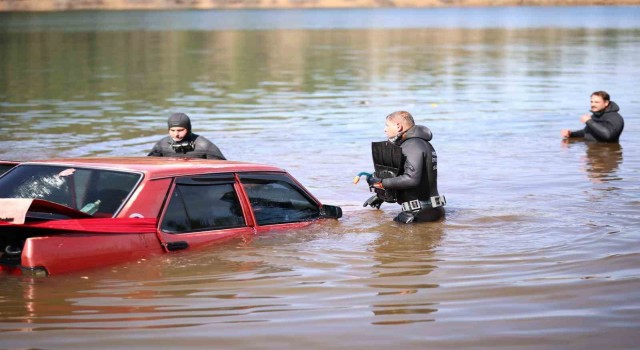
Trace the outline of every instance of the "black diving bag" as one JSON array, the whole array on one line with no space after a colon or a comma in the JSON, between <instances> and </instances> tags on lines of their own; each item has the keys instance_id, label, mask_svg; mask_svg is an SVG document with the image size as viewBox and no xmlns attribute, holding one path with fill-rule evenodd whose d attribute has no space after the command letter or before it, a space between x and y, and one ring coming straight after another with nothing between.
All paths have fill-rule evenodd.
<instances>
[{"instance_id":1,"label":"black diving bag","mask_svg":"<svg viewBox=\"0 0 640 350\"><path fill-rule=\"evenodd\" d=\"M372 155L375 171L374 176L381 179L392 178L400 175L404 165L404 159L401 147L394 144L388 141L382 141L380 142L372 142ZM377 196L386 202L395 203L397 202L397 191L393 190L373 188L377 195Z\"/></svg>"}]
</instances>

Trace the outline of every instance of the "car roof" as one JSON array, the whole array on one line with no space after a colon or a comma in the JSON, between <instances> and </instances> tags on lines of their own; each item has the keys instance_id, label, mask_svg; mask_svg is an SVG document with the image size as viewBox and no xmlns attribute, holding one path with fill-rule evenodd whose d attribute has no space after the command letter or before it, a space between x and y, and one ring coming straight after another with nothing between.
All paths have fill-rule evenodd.
<instances>
[{"instance_id":1,"label":"car roof","mask_svg":"<svg viewBox=\"0 0 640 350\"><path fill-rule=\"evenodd\" d=\"M188 158L146 157L88 157L86 158L62 158L32 161L20 163L24 165L29 164L45 164L65 166L82 168L83 167L98 168L108 170L112 170L144 173L148 178L153 179L177 176L194 175L210 173L245 172L286 172L282 169L274 166L244 162L235 161Z\"/></svg>"}]
</instances>

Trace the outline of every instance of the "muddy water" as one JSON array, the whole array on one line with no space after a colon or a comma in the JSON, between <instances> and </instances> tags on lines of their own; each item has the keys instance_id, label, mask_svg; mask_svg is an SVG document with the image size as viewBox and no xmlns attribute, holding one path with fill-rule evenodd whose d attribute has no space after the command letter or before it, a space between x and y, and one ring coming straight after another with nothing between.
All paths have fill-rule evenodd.
<instances>
[{"instance_id":1,"label":"muddy water","mask_svg":"<svg viewBox=\"0 0 640 350\"><path fill-rule=\"evenodd\" d=\"M40 279L0 276L0 348L85 349L227 348L398 349L516 348L521 349L632 349L640 347L640 156L637 83L640 76L640 8L545 8L414 10L165 12L135 13L0 14L0 159L28 159L98 155L144 155L164 133L166 116L179 110L191 115L195 131L212 139L230 159L269 163L286 168L324 202L341 205L346 213L341 221L317 224L296 232L276 233L229 242L218 247L135 262L77 274ZM384 115L404 108L434 131L433 143L439 154L439 188L448 198L446 221L404 227L391 222L399 207L386 204L379 212L360 206L369 194L364 185L350 184L356 172L370 170L369 142L382 139ZM560 129L580 127L579 116L587 110L590 91L607 89L627 122L619 147L560 142Z\"/></svg>"}]
</instances>

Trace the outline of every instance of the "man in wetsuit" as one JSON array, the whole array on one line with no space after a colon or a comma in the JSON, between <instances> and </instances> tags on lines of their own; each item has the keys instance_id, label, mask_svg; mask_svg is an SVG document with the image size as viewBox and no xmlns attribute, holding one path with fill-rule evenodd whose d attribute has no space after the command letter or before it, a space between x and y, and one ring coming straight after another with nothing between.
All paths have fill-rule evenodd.
<instances>
[{"instance_id":1,"label":"man in wetsuit","mask_svg":"<svg viewBox=\"0 0 640 350\"><path fill-rule=\"evenodd\" d=\"M618 112L619 108L615 102L611 101L608 93L604 91L595 91L590 98L591 114L585 114L581 116L581 122L586 124L584 128L576 131L566 130L561 131L562 137L566 139L573 138L583 138L587 141L606 142L618 142L624 127L624 121L622 117Z\"/></svg>"},{"instance_id":2,"label":"man in wetsuit","mask_svg":"<svg viewBox=\"0 0 640 350\"><path fill-rule=\"evenodd\" d=\"M394 221L404 223L434 221L441 219L444 215L445 197L439 195L437 187L437 154L430 142L433 133L425 126L416 125L411 114L405 111L399 111L386 116L386 122L385 133L388 138L388 142L374 142L372 146L375 170L375 174L367 177L367 182L377 193L364 203L364 205L379 208L384 201L395 202L402 206L402 212L394 218Z\"/></svg>"},{"instance_id":3,"label":"man in wetsuit","mask_svg":"<svg viewBox=\"0 0 640 350\"><path fill-rule=\"evenodd\" d=\"M227 160L217 146L204 137L191 132L191 124L190 119L185 113L174 113L168 120L168 125L169 135L158 141L154 146L148 156L168 157L197 158L212 159Z\"/></svg>"}]
</instances>

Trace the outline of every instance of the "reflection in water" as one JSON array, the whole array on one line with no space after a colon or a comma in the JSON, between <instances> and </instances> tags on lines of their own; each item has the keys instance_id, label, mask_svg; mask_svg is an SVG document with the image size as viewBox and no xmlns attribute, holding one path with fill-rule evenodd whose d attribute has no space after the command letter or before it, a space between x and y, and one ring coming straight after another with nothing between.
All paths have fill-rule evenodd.
<instances>
[{"instance_id":1,"label":"reflection in water","mask_svg":"<svg viewBox=\"0 0 640 350\"><path fill-rule=\"evenodd\" d=\"M563 149L584 149L584 156L581 157L581 170L586 173L588 179L595 184L599 184L614 181L618 181L623 180L616 174L623 161L623 147L618 143L610 143L588 142L580 140L563 139L561 144Z\"/></svg>"},{"instance_id":2,"label":"reflection in water","mask_svg":"<svg viewBox=\"0 0 640 350\"><path fill-rule=\"evenodd\" d=\"M18 283L8 280L2 295L2 301L15 307L1 309L0 333L64 330L113 330L154 329L190 327L213 323L236 322L261 322L261 318L242 321L235 318L284 307L277 303L277 298L242 296L240 290L229 286L236 284L251 284L260 279L260 271L267 270L272 274L283 272L256 262L236 262L218 258L214 251L197 251L189 256L155 258L93 271L86 275L74 274L44 279L25 278Z\"/></svg>"},{"instance_id":3,"label":"reflection in water","mask_svg":"<svg viewBox=\"0 0 640 350\"><path fill-rule=\"evenodd\" d=\"M442 238L444 223L421 223L413 225L402 225L395 223L389 223L381 226L375 230L381 232L380 236L372 243L375 258L379 263L374 266L375 280L369 287L379 290L377 294L380 300L372 306L374 315L379 316L371 324L386 325L433 321L432 317L426 316L437 311L436 304L428 301L428 293L430 288L438 288L437 284L429 283L427 277L437 266L434 250Z\"/></svg>"},{"instance_id":4,"label":"reflection in water","mask_svg":"<svg viewBox=\"0 0 640 350\"><path fill-rule=\"evenodd\" d=\"M620 144L616 143L611 144L607 143L595 143L587 142L584 160L584 168L587 173L588 178L594 183L601 183L611 181L623 180L615 174L623 160L623 150Z\"/></svg>"}]
</instances>

